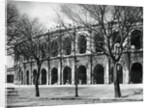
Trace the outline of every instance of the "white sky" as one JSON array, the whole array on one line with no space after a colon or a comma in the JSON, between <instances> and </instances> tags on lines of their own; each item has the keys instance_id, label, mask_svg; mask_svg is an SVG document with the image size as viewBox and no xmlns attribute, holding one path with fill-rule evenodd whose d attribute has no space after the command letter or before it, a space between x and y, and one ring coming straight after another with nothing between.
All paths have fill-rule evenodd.
<instances>
[{"instance_id":1,"label":"white sky","mask_svg":"<svg viewBox=\"0 0 150 108\"><path fill-rule=\"evenodd\" d=\"M53 28L57 25L56 22L56 16L57 18L56 14L57 12L60 13L60 5L62 4L58 3L42 2L37 2L21 1L13 1L11 0L11 3L15 4L21 14L26 14L31 18L35 18L35 17L39 18L40 23L42 23L48 30L50 27L54 27Z\"/></svg>"}]
</instances>

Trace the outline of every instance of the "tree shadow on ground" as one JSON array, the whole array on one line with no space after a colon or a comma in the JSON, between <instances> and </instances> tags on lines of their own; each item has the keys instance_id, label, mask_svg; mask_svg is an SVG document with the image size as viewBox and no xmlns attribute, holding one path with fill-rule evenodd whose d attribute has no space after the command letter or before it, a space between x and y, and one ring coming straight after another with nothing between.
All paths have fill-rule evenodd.
<instances>
[{"instance_id":1,"label":"tree shadow on ground","mask_svg":"<svg viewBox=\"0 0 150 108\"><path fill-rule=\"evenodd\" d=\"M121 97L124 98L137 95L143 94L143 90L138 90L140 91L135 91L131 94L128 94Z\"/></svg>"}]
</instances>

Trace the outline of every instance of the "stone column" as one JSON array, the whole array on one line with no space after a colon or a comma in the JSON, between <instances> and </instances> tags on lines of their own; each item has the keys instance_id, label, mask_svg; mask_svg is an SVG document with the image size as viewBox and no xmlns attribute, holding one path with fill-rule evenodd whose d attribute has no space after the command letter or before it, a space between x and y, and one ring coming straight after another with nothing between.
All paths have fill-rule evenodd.
<instances>
[{"instance_id":1,"label":"stone column","mask_svg":"<svg viewBox=\"0 0 150 108\"><path fill-rule=\"evenodd\" d=\"M48 60L47 62L48 66L47 64L48 68L47 75L47 85L50 85L51 83L51 76L50 72L51 74L50 69L50 60Z\"/></svg>"},{"instance_id":2,"label":"stone column","mask_svg":"<svg viewBox=\"0 0 150 108\"><path fill-rule=\"evenodd\" d=\"M60 63L59 61L58 70L58 80L57 84L60 85L61 84L60 79L61 76L60 75L61 68Z\"/></svg>"},{"instance_id":3,"label":"stone column","mask_svg":"<svg viewBox=\"0 0 150 108\"><path fill-rule=\"evenodd\" d=\"M71 44L71 55L74 55L74 46L75 48L74 41L74 37L72 37ZM76 44L76 43L75 42L75 44Z\"/></svg>"},{"instance_id":4,"label":"stone column","mask_svg":"<svg viewBox=\"0 0 150 108\"><path fill-rule=\"evenodd\" d=\"M123 68L123 82L124 84L128 84L129 82L129 71L126 66L124 67Z\"/></svg>"},{"instance_id":5,"label":"stone column","mask_svg":"<svg viewBox=\"0 0 150 108\"><path fill-rule=\"evenodd\" d=\"M49 73L48 71L49 79L49 85L51 85L51 78L52 80L51 71L51 67L49 63Z\"/></svg>"},{"instance_id":6,"label":"stone column","mask_svg":"<svg viewBox=\"0 0 150 108\"><path fill-rule=\"evenodd\" d=\"M23 85L27 84L26 83L26 64L23 64L24 66L23 79Z\"/></svg>"},{"instance_id":7,"label":"stone column","mask_svg":"<svg viewBox=\"0 0 150 108\"><path fill-rule=\"evenodd\" d=\"M75 46L74 46L76 51L74 53L76 52L77 55L79 52L78 45L78 41L79 35L76 35L75 38Z\"/></svg>"},{"instance_id":8,"label":"stone column","mask_svg":"<svg viewBox=\"0 0 150 108\"><path fill-rule=\"evenodd\" d=\"M91 45L90 40L91 42L90 36L86 36L87 46L86 53L90 54L91 52Z\"/></svg>"},{"instance_id":9,"label":"stone column","mask_svg":"<svg viewBox=\"0 0 150 108\"><path fill-rule=\"evenodd\" d=\"M87 84L91 84L91 66L89 61L88 63L87 72L86 76L87 74Z\"/></svg>"},{"instance_id":10,"label":"stone column","mask_svg":"<svg viewBox=\"0 0 150 108\"><path fill-rule=\"evenodd\" d=\"M72 60L72 64L71 69L72 67L71 72L71 79L72 81L71 80L72 83L70 84L74 85L75 83L75 65L74 60Z\"/></svg>"},{"instance_id":11,"label":"stone column","mask_svg":"<svg viewBox=\"0 0 150 108\"><path fill-rule=\"evenodd\" d=\"M129 72L130 68L129 70L130 67L128 63L128 60L124 60L125 62L123 66L122 65L123 69L123 82L124 84L128 84L129 82ZM126 57L125 56L125 58L126 58Z\"/></svg>"},{"instance_id":12,"label":"stone column","mask_svg":"<svg viewBox=\"0 0 150 108\"><path fill-rule=\"evenodd\" d=\"M106 65L103 66L105 66L104 69L104 84L109 84L109 63L107 59L105 62ZM106 59L106 58L105 57L105 59Z\"/></svg>"},{"instance_id":13,"label":"stone column","mask_svg":"<svg viewBox=\"0 0 150 108\"><path fill-rule=\"evenodd\" d=\"M60 75L60 84L63 85L63 61L61 60L62 63L60 63L61 67L59 68L61 68Z\"/></svg>"},{"instance_id":14,"label":"stone column","mask_svg":"<svg viewBox=\"0 0 150 108\"><path fill-rule=\"evenodd\" d=\"M32 85L33 83L32 79L33 81L33 74L32 70L33 72L32 67L32 63L31 61L30 68L30 72L29 77L30 75L29 79L30 77L29 82L29 84Z\"/></svg>"},{"instance_id":15,"label":"stone column","mask_svg":"<svg viewBox=\"0 0 150 108\"><path fill-rule=\"evenodd\" d=\"M91 84L95 84L93 82L94 75L93 77L94 73L93 75L93 53L95 49L94 48L94 41L93 36L94 38L94 34L91 30L90 35L90 43L91 47L90 45L91 49L90 47L91 51L90 60L90 64L91 72L90 70L91 80Z\"/></svg>"}]
</instances>

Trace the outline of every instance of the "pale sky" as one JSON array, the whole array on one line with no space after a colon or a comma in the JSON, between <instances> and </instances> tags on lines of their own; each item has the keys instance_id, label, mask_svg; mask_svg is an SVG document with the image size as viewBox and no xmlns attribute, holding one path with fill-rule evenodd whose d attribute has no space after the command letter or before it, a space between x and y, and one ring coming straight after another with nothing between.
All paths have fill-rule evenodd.
<instances>
[{"instance_id":1,"label":"pale sky","mask_svg":"<svg viewBox=\"0 0 150 108\"><path fill-rule=\"evenodd\" d=\"M61 4L59 3L42 2L33 2L29 1L31 2L27 1L13 1L11 0L11 4L12 2L15 6L16 5L17 8L21 14L26 14L31 18L35 18L35 17L39 18L40 23L42 23L48 30L51 27L56 27L57 23L56 25L56 20L57 18L56 13L60 13L60 8Z\"/></svg>"}]
</instances>

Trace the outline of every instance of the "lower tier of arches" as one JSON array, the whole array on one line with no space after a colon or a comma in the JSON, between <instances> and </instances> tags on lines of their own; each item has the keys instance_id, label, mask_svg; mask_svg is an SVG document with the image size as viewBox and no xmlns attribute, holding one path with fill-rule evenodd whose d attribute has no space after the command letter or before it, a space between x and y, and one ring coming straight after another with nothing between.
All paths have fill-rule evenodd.
<instances>
[{"instance_id":1,"label":"lower tier of arches","mask_svg":"<svg viewBox=\"0 0 150 108\"><path fill-rule=\"evenodd\" d=\"M82 65L78 66L76 73L77 72L78 85L79 84L106 84L113 83L113 73L111 68L106 71L106 69L103 65L99 64L96 64L93 68L93 69L91 72L86 66ZM41 70L39 80L39 84L42 85L68 85L75 84L75 72L71 67L67 66L65 66L60 73L59 68L53 67L49 73L45 68L42 68ZM119 83L141 83L143 82L143 73L142 64L141 64L137 62L135 64L134 62L131 66L130 72L123 72L124 68L120 63L117 68ZM15 82L20 82L17 84L29 85L33 85L35 84L35 80L37 77L37 71L35 68L32 72L28 70L24 71L26 72L21 71L19 75L19 80ZM127 79L125 79L128 74L128 77L128 82L125 82ZM111 71L108 71L109 70Z\"/></svg>"}]
</instances>

